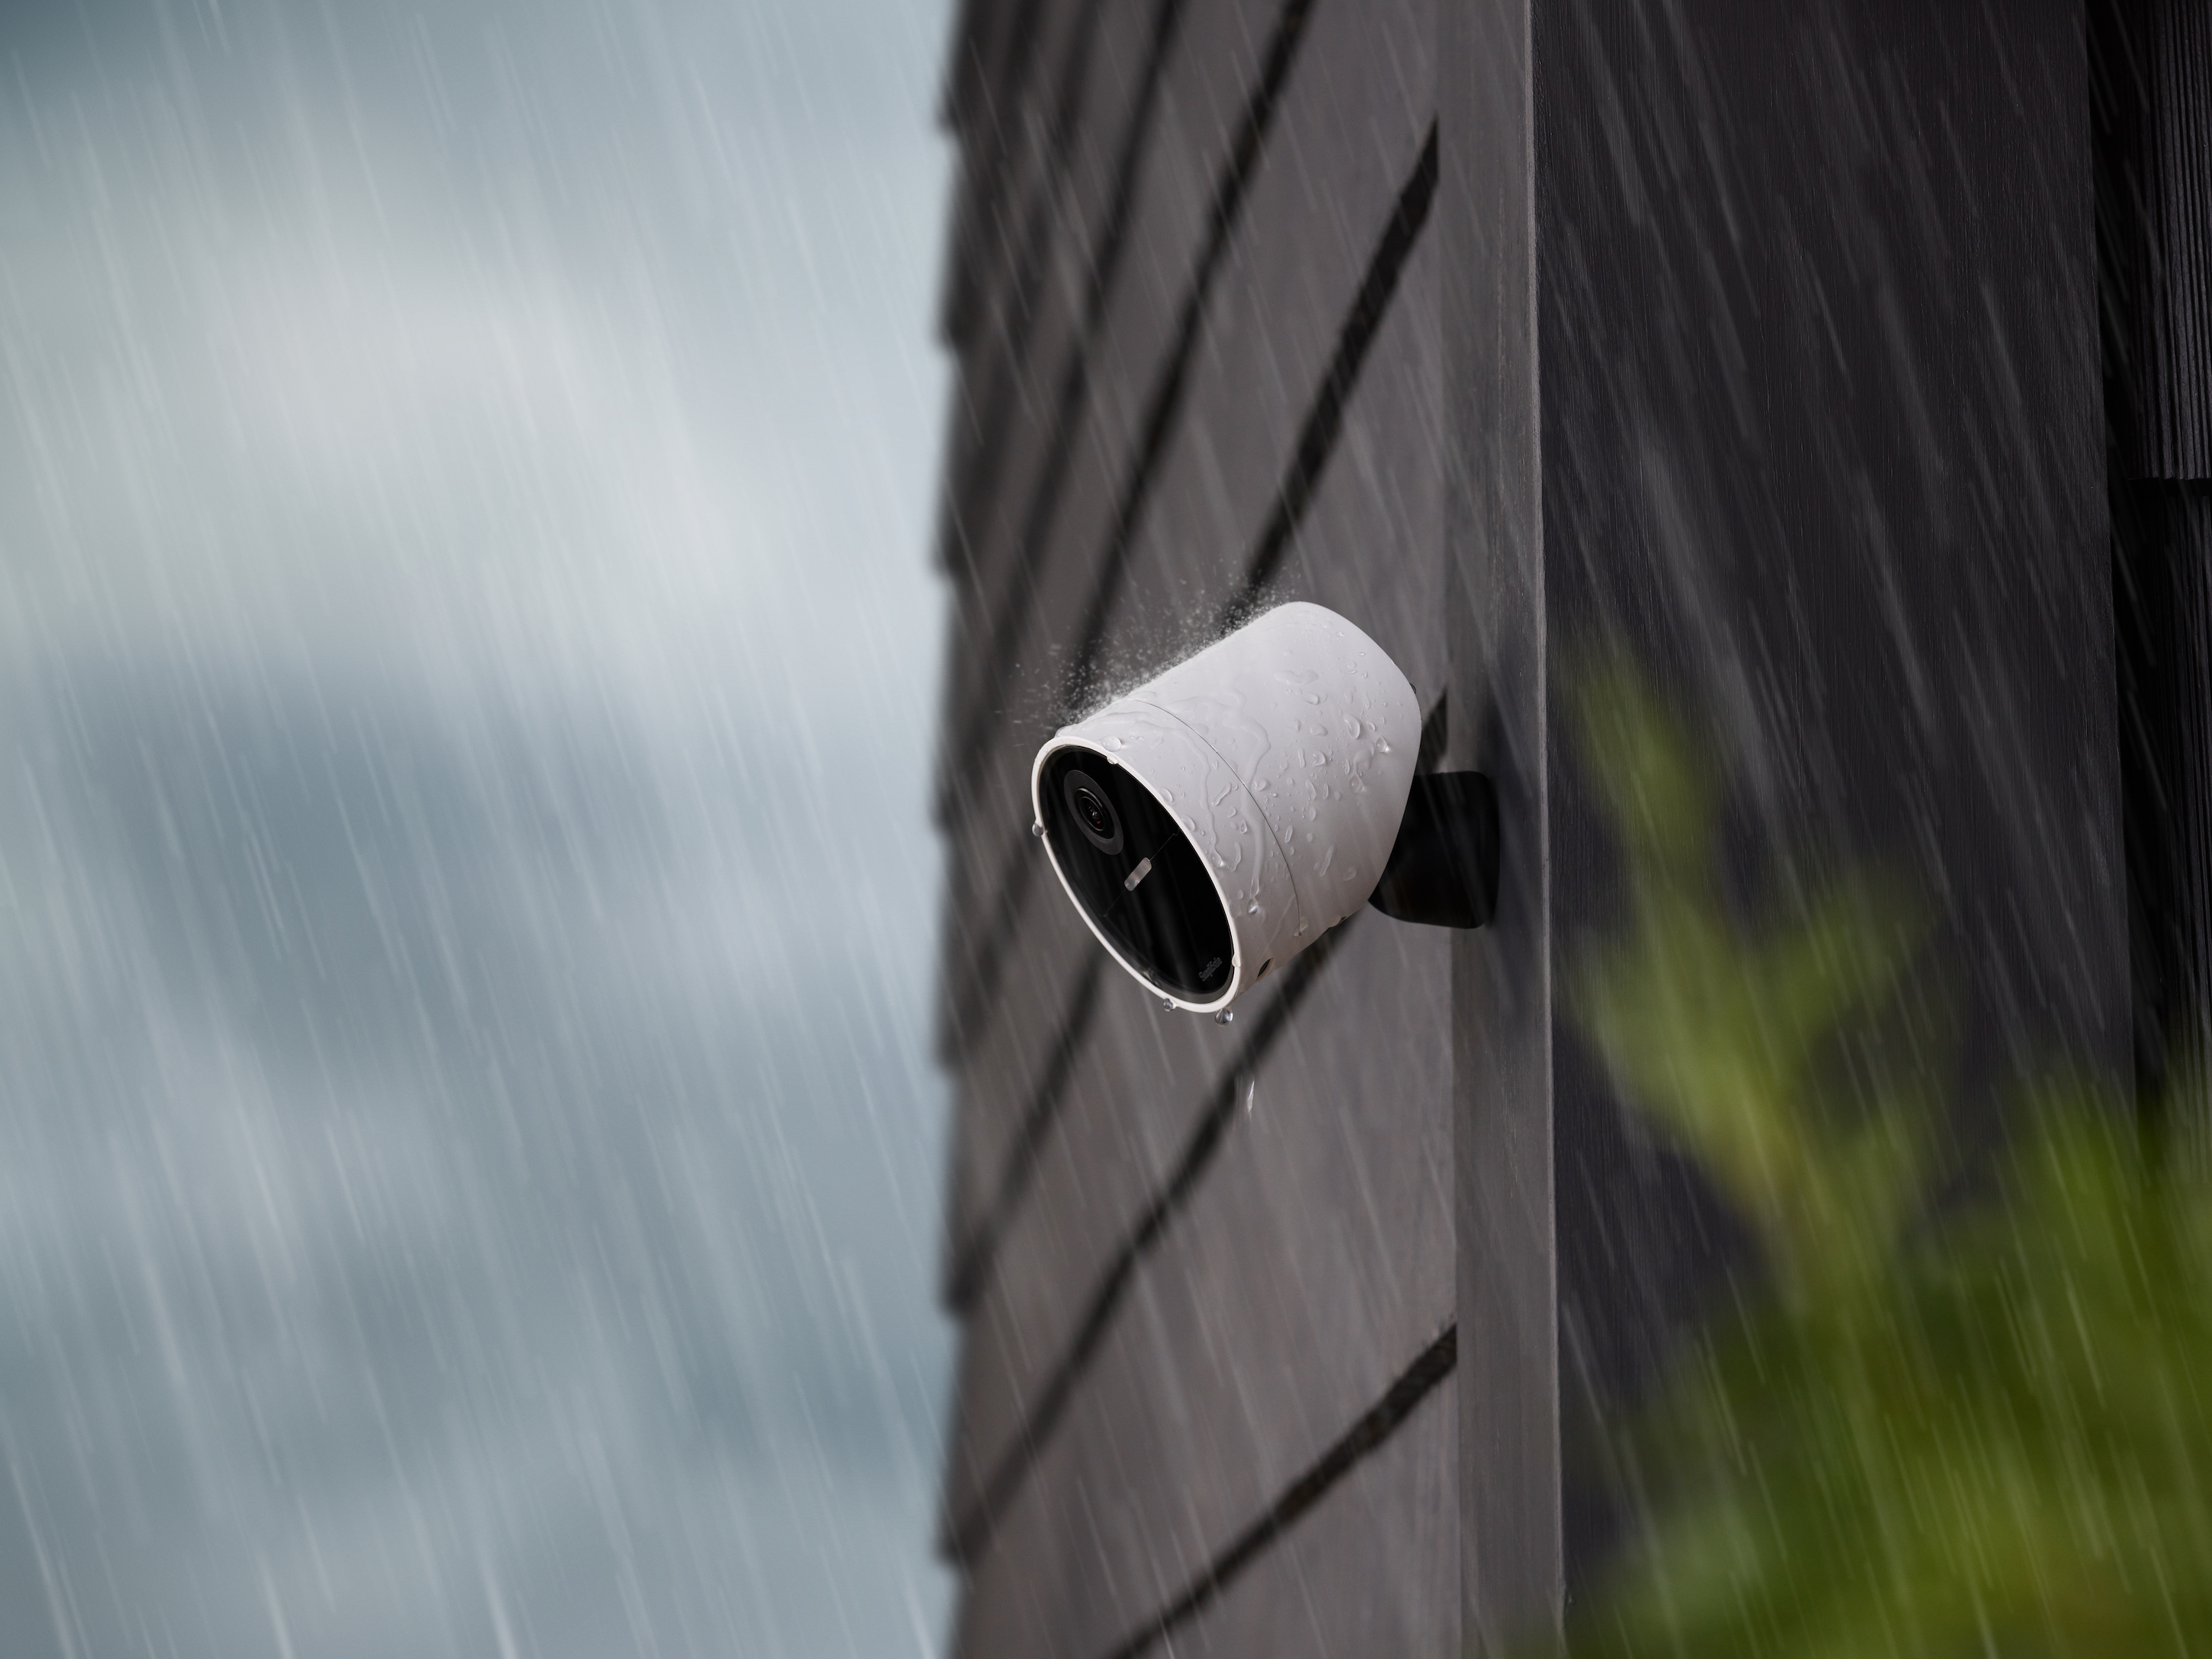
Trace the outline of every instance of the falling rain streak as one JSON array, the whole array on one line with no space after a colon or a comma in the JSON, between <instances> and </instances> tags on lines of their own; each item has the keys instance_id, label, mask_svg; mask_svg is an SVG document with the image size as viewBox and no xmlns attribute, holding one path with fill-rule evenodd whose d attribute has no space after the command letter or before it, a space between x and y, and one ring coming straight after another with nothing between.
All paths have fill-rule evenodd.
<instances>
[{"instance_id":1,"label":"falling rain streak","mask_svg":"<svg viewBox=\"0 0 2212 1659\"><path fill-rule=\"evenodd\" d=\"M942 1646L947 1582L927 1551L949 1348L930 1281L946 1106L927 1051L936 871L925 762L942 628L927 536L945 377L930 316L949 165L933 113L949 18L941 4L468 0L437 9L186 1L0 9L0 1648L11 1658L921 1655Z\"/></svg>"}]
</instances>

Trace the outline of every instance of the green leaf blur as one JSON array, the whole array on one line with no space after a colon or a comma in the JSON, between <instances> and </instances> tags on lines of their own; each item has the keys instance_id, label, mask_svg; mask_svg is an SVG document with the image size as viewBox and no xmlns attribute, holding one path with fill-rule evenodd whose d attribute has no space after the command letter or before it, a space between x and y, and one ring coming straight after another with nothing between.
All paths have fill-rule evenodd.
<instances>
[{"instance_id":1,"label":"green leaf blur","mask_svg":"<svg viewBox=\"0 0 2212 1659\"><path fill-rule=\"evenodd\" d=\"M1745 916L1720 883L1719 810L1727 769L1618 657L1577 676L1571 700L1588 771L1626 856L1626 918L1620 933L1583 951L1567 982L1572 1017L1633 1111L1697 1161L1753 1229L1765 1260L1764 1285L1716 1310L1625 1449L1642 1510L1640 1538L1566 1626L1573 1655L1849 1656L2179 1655L2212 1651L2212 1192L2199 1170L2179 1167L2114 1085L2058 1076L2020 1086L2008 1150L1981 1198L1936 1206L1953 1048L1923 907L1899 881L1863 869L1792 885L1770 913Z\"/></svg>"}]
</instances>

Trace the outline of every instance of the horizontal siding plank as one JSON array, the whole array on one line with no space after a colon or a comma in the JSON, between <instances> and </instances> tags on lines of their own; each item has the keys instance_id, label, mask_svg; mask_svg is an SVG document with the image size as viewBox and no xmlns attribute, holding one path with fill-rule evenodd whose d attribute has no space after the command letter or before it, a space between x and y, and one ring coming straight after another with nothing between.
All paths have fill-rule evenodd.
<instances>
[{"instance_id":1,"label":"horizontal siding plank","mask_svg":"<svg viewBox=\"0 0 2212 1659\"><path fill-rule=\"evenodd\" d=\"M1109 540L1139 458L1148 420L1207 248L1216 197L1226 175L1262 61L1280 23L1305 16L1305 0L1183 0L1181 22L1164 71L1127 228L1126 247L1099 330L1084 356L1087 379L1054 510L1039 525L1021 526L1018 554L985 576L978 600L994 630L972 666L977 676L947 733L956 756L969 753L981 710L1004 709L988 729L1058 723L1060 663L1052 618L1083 610L1096 562Z\"/></svg>"},{"instance_id":2,"label":"horizontal siding plank","mask_svg":"<svg viewBox=\"0 0 2212 1659\"><path fill-rule=\"evenodd\" d=\"M946 1052L958 1079L946 1267L972 1269L944 1490L951 1534L969 1548L957 1652L1103 1657L1188 1591L1379 1399L1453 1316L1449 935L1358 915L1296 987L1295 1012L1253 1066L1244 1114L1242 1061L1282 985L1247 1000L1232 1026L1167 1013L1102 956L1027 833L1030 759L1062 717L1066 672L1097 611L1102 561L1143 477L1100 663L1115 682L1133 681L1202 644L1244 582L1389 220L1429 131L1431 9L1425 0L1316 0L1210 283L1188 357L1174 357L1224 167L1284 9L1279 0L1186 0L1137 173L1123 263L1085 360L1085 382L1041 548L1025 549L1083 297L1066 250L1098 233L1113 191L1096 121L1085 115L1090 210L1071 210L1026 343L1019 404L988 489L963 501L970 557L948 684ZM1457 1617L1455 1415L1449 1381L1176 1628L1173 1651L1449 1652ZM1367 627L1432 702L1444 683L1436 258L1420 242L1371 335L1309 507L1261 598L1312 598ZM1118 96L1133 101L1152 9L1119 4ZM1185 364L1174 423L1157 426L1170 362ZM1086 982L1088 1024L1071 1047L1062 1038Z\"/></svg>"},{"instance_id":3,"label":"horizontal siding plank","mask_svg":"<svg viewBox=\"0 0 2212 1659\"><path fill-rule=\"evenodd\" d=\"M1457 1408L1455 1377L1447 1379L1400 1429L1308 1516L1224 1589L1212 1606L1146 1651L1178 1659L1447 1659L1461 1651L1458 1639Z\"/></svg>"},{"instance_id":4,"label":"horizontal siding plank","mask_svg":"<svg viewBox=\"0 0 2212 1659\"><path fill-rule=\"evenodd\" d=\"M1004 664L989 643L1000 599L1024 567L1038 505L1066 488L1048 479L1066 408L1079 421L1091 416L1099 385L1149 363L1125 364L1126 344L1115 331L1115 302L1127 282L1131 257L1152 228L1143 211L1152 158L1158 150L1158 110L1182 52L1192 8L1228 0L1115 0L1100 18L1091 51L1084 121L1071 155L1065 204L1048 287L1056 320L1051 337L1034 339L1024 366L1024 394L1007 429L1006 465L992 489L972 505L972 583L961 601L973 611L972 651L949 666L954 733ZM1048 557L1089 556L1083 539L1064 544L1061 518L1042 524ZM1083 395L1073 406L1064 403L1071 377L1079 377ZM1079 425L1068 455L1080 452Z\"/></svg>"},{"instance_id":5,"label":"horizontal siding plank","mask_svg":"<svg viewBox=\"0 0 2212 1659\"><path fill-rule=\"evenodd\" d=\"M1316 503L1310 523L1270 597L1310 599L1352 617L1376 635L1422 689L1442 683L1444 672L1440 546L1441 491L1431 446L1440 391L1434 350L1433 257L1424 257L1409 276L1408 300L1378 338L1363 390L1346 417L1341 457ZM1057 1037L1070 988L1084 962L1103 952L1046 871L1034 915L1017 932L999 997L972 1054L956 1132L962 1178L951 1207L956 1237L972 1235L978 1202L997 1189L995 1177ZM1143 994L1109 963L1112 991ZM1172 1016L1170 1026L1191 1024L1187 1017Z\"/></svg>"},{"instance_id":6,"label":"horizontal siding plank","mask_svg":"<svg viewBox=\"0 0 2212 1659\"><path fill-rule=\"evenodd\" d=\"M1061 115L1065 64L1079 33L1085 9L1064 7L1047 0L1024 0L1034 9L1017 76L999 95L999 140L1005 148L986 208L974 209L975 226L951 240L957 287L948 295L947 335L957 374L972 379L988 364L1002 339L1032 204L1052 188L1051 139Z\"/></svg>"},{"instance_id":7,"label":"horizontal siding plank","mask_svg":"<svg viewBox=\"0 0 2212 1659\"><path fill-rule=\"evenodd\" d=\"M1209 1095L1226 1078L1243 1044L1239 1032L1187 1014L1165 1014L1140 987L1116 968L1103 985L1089 1039L1070 1071L1068 1083L1023 1202L1009 1218L963 1331L963 1345L975 1352L953 1412L946 1492L946 1510L956 1522L969 1513L1005 1460L1076 1337L1092 1293L1146 1206L1170 1178Z\"/></svg>"},{"instance_id":8,"label":"horizontal siding plank","mask_svg":"<svg viewBox=\"0 0 2212 1659\"><path fill-rule=\"evenodd\" d=\"M1105 954L1048 871L1037 871L1035 879L1050 888L1039 893L1035 910L1012 936L1006 966L997 976L1000 987L958 1074L960 1102L953 1123L954 1182L946 1218L947 1245L955 1255L966 1247L1004 1182L1011 1148L1047 1072L1086 967ZM1033 844L1029 855L1041 862L1048 855ZM1138 988L1114 967L1115 975L1133 993Z\"/></svg>"},{"instance_id":9,"label":"horizontal siding plank","mask_svg":"<svg viewBox=\"0 0 2212 1659\"><path fill-rule=\"evenodd\" d=\"M1079 337L1086 290L1118 161L1142 77L1148 36L1160 0L1105 0L1079 21L1055 6L1049 51L1054 59L1049 106L1035 111L1027 151L1030 174L1008 230L1010 243L993 292L992 326L964 349L957 368L972 416L961 429L950 476L964 547L953 568L963 582L1002 559L1016 532L1066 360ZM1062 98L1071 104L1063 151L1054 146ZM1012 447L1026 436L1026 468ZM1027 246L1033 230L1042 234L1036 249ZM1022 268L1034 252L1034 270Z\"/></svg>"},{"instance_id":10,"label":"horizontal siding plank","mask_svg":"<svg viewBox=\"0 0 2212 1659\"><path fill-rule=\"evenodd\" d=\"M1449 988L1449 937L1369 916L1350 927L1287 1032L1255 1072L1251 1114L1237 1110L1205 1182L1133 1276L1130 1292L1066 1410L970 1567L977 1585L1005 1573L1056 1586L1042 1611L1057 1650L1104 1650L1164 1605L1365 1412L1451 1318L1453 1291L1449 1042L1442 1039ZM1085 1152L1041 1173L1029 1225L1007 1239L1008 1267L1031 1248L1043 1253L1075 1211L1116 1201L1101 1161L1137 1168L1158 1154L1141 1110L1070 1133ZM1033 1367L1058 1345L1018 1332L998 1351L1000 1363ZM963 1376L963 1409L988 1397L978 1366ZM1074 1276L1055 1266L1062 1291Z\"/></svg>"},{"instance_id":11,"label":"horizontal siding plank","mask_svg":"<svg viewBox=\"0 0 2212 1659\"><path fill-rule=\"evenodd\" d=\"M1395 304L1374 342L1318 493L1277 574L1259 596L1263 605L1299 599L1323 605L1351 618L1382 646L1413 683L1424 709L1433 706L1449 682L1443 604L1441 335L1437 302L1439 244L1431 239L1413 255Z\"/></svg>"},{"instance_id":12,"label":"horizontal siding plank","mask_svg":"<svg viewBox=\"0 0 2212 1659\"><path fill-rule=\"evenodd\" d=\"M988 482L967 481L974 498L958 507L961 550L955 556L955 603L940 721L941 744L952 744L987 681L1010 671L992 647L992 593L1006 586L1006 570L1016 562L1049 455L1070 362L1082 349L1084 310L1103 222L1111 211L1127 128L1140 95L1162 0L1113 0L1100 17L1090 54L1085 119L1072 152L1062 225L1019 374L1009 381L1009 413L978 465L990 471ZM1001 895L1012 837L1028 819L1020 801L1026 780L988 780L948 755L938 815L948 835L940 1030L957 1042L953 1015L989 953L1001 945L990 924ZM1054 546L1055 557L1087 557L1079 539Z\"/></svg>"},{"instance_id":13,"label":"horizontal siding plank","mask_svg":"<svg viewBox=\"0 0 2212 1659\"><path fill-rule=\"evenodd\" d=\"M1192 1618L1141 1651L1161 1656L1338 1659L1449 1659L1457 1646L1456 1378L1447 1376L1398 1430ZM1110 1659L1115 1645L1088 1646L1054 1626L1067 1581L1096 1571L1077 1547L1007 1558L977 1577L961 1606L951 1650L960 1659L995 1659L1015 1655L1063 1659ZM1162 1583L1152 1593L1164 1607L1177 1587Z\"/></svg>"},{"instance_id":14,"label":"horizontal siding plank","mask_svg":"<svg viewBox=\"0 0 2212 1659\"><path fill-rule=\"evenodd\" d=\"M941 336L957 350L971 337L979 313L980 280L989 258L1008 167L1018 143L1019 111L1040 4L1035 0L1000 0L964 15L954 38L950 122L960 142L963 165L957 179L939 321Z\"/></svg>"},{"instance_id":15,"label":"horizontal siding plank","mask_svg":"<svg viewBox=\"0 0 2212 1659\"><path fill-rule=\"evenodd\" d=\"M1374 199L1341 212L1363 230L1326 259L1298 243L1316 185L1295 149L1269 150L1262 158L1252 199L1262 216L1249 221L1228 265L1231 346L1200 349L1193 368L1192 395L1205 418L1168 453L1169 495L1140 523L1154 526L1137 551L1146 562L1131 592L1144 625L1121 626L1109 666L1116 683L1133 682L1198 642L1234 586L1269 512L1364 275L1425 136L1427 120L1407 115L1383 126L1405 141L1402 156L1371 137L1363 148L1382 159L1338 173L1340 185L1368 190ZM1060 723L1066 659L1098 590L1098 563L1060 556L1042 569L1021 646L1004 678L1001 708L981 752L950 762L960 769L960 799L952 817L957 876L979 893L1000 890L1009 858L1021 855L1004 826L1028 821L1028 770L1036 749ZM1383 88L1403 84L1420 14L1408 7L1394 33L1376 31L1359 9L1340 1L1321 8L1309 28L1316 31L1288 85L1274 143L1310 125L1313 147L1334 153L1340 132L1360 123L1354 111ZM1072 474L1065 535L1093 523L1103 535L1121 484L1102 449ZM1273 264L1314 264L1328 274L1303 286L1304 301L1291 307L1258 273ZM1230 453L1207 435L1211 426L1240 422L1264 434L1265 444L1237 441L1233 471L1224 467ZM1269 362L1304 364L1296 382L1266 370ZM1179 570L1156 568L1170 548L1182 555ZM1357 71L1346 66L1362 52L1380 68ZM1193 604L1193 589L1211 590L1211 603ZM1432 450L1431 432L1407 438Z\"/></svg>"},{"instance_id":16,"label":"horizontal siding plank","mask_svg":"<svg viewBox=\"0 0 2212 1659\"><path fill-rule=\"evenodd\" d=\"M1222 276L1185 411L1183 436L1164 466L1106 622L1103 668L1109 678L1134 680L1182 657L1214 638L1223 609L1238 591L1339 346L1341 332L1431 125L1433 80L1426 49L1432 32L1429 0L1389 0L1389 3L1325 4L1317 13L1267 163L1255 185L1244 224ZM1382 550L1355 543L1346 551L1359 562L1376 562ZM1442 680L1422 688L1432 699Z\"/></svg>"},{"instance_id":17,"label":"horizontal siding plank","mask_svg":"<svg viewBox=\"0 0 2212 1659\"><path fill-rule=\"evenodd\" d=\"M1427 703L1445 678L1441 556L1441 483L1437 464L1442 386L1436 351L1436 254L1425 250L1414 255L1398 303L1385 320L1345 417L1337 454L1322 481L1303 530L1267 599L1306 598L1338 610L1367 629L1406 671ZM1037 909L1069 908L1047 869L1033 876ZM1042 857L1042 850L1017 830L1008 839L1025 841L1014 857ZM993 1036L994 1009L987 1003L977 1012L983 1036ZM1050 1033L1038 1030L1023 1039L1038 1046L1050 1042ZM1021 927L1030 926L1032 912L1024 908Z\"/></svg>"}]
</instances>

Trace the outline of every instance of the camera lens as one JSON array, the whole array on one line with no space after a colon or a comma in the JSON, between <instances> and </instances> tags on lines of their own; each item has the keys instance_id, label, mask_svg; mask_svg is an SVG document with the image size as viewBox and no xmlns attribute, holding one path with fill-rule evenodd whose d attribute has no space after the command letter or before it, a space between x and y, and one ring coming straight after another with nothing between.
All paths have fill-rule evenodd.
<instances>
[{"instance_id":1,"label":"camera lens","mask_svg":"<svg viewBox=\"0 0 2212 1659\"><path fill-rule=\"evenodd\" d=\"M1100 851L1111 855L1121 853L1124 839L1120 817L1105 787L1084 772L1075 771L1066 776L1063 796L1079 830Z\"/></svg>"}]
</instances>

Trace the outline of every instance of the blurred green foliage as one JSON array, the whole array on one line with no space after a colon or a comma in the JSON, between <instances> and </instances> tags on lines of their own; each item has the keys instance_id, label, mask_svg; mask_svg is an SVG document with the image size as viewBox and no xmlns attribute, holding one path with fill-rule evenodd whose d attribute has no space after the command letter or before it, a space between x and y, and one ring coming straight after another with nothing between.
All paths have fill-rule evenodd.
<instances>
[{"instance_id":1,"label":"blurred green foliage","mask_svg":"<svg viewBox=\"0 0 2212 1659\"><path fill-rule=\"evenodd\" d=\"M1566 1627L1574 1656L2125 1656L2212 1652L2212 1186L2171 1161L2118 1088L2081 1079L2029 1082L2018 1090L2008 1149L1982 1196L1934 1206L1953 1063L1923 910L1904 884L1857 871L1797 889L1750 917L1721 884L1718 817L1727 769L1618 657L1577 676L1574 707L1590 777L1626 854L1627 919L1619 935L1584 953L1568 985L1572 1014L1630 1106L1700 1164L1753 1227L1765 1259L1764 1286L1718 1306L1624 1447L1642 1518L1638 1540Z\"/></svg>"}]
</instances>

